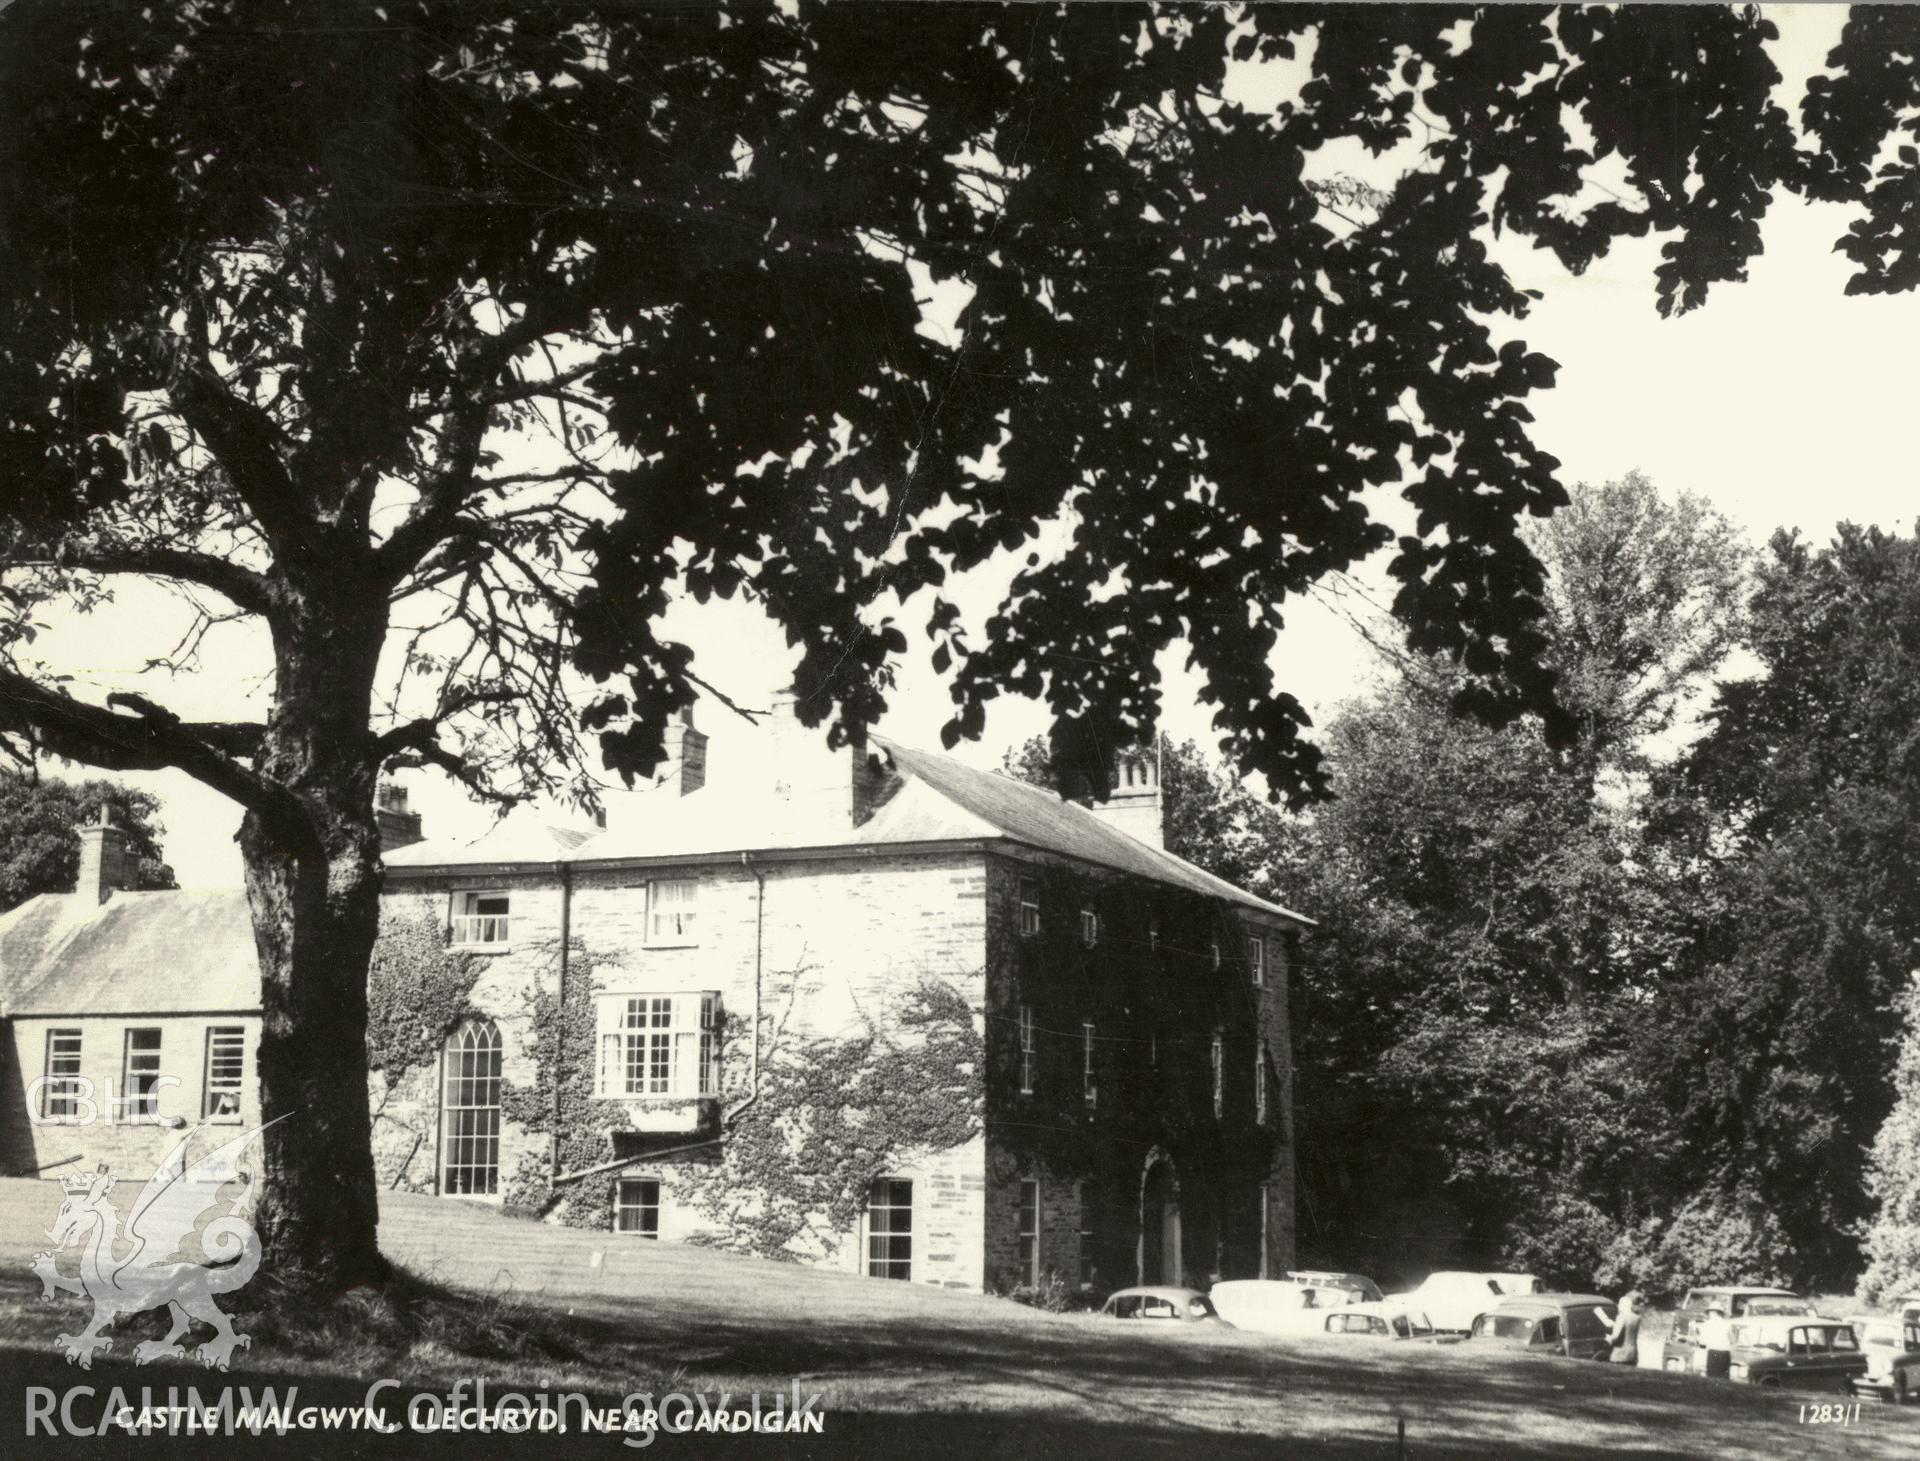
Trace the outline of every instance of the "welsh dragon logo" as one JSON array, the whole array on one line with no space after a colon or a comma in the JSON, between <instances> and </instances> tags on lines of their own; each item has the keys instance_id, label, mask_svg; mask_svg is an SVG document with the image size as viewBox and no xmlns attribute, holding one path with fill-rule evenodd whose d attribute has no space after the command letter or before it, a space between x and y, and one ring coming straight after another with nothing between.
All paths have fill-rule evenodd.
<instances>
[{"instance_id":1,"label":"welsh dragon logo","mask_svg":"<svg viewBox=\"0 0 1920 1461\"><path fill-rule=\"evenodd\" d=\"M138 1364L187 1354L180 1341L196 1319L216 1331L193 1352L206 1366L226 1371L235 1348L250 1347L250 1337L236 1331L213 1297L241 1289L257 1273L263 1249L257 1233L238 1213L247 1209L256 1181L250 1168L240 1193L224 1201L218 1196L233 1175L233 1162L264 1128L256 1128L188 1162L187 1151L198 1130L183 1138L144 1186L127 1217L125 1235L108 1196L117 1181L102 1164L94 1173L61 1178L64 1200L47 1235L55 1247L34 1256L30 1270L42 1280L44 1302L63 1290L93 1300L93 1321L80 1333L59 1335L54 1344L71 1362L90 1370L94 1354L112 1349L112 1339L101 1332L121 1315L167 1306L174 1323L164 1339L143 1341L133 1351ZM77 1245L82 1251L77 1279L56 1272L56 1253ZM198 1231L202 1261L183 1257L180 1249ZM200 1220L217 1207L226 1210L202 1227Z\"/></svg>"}]
</instances>

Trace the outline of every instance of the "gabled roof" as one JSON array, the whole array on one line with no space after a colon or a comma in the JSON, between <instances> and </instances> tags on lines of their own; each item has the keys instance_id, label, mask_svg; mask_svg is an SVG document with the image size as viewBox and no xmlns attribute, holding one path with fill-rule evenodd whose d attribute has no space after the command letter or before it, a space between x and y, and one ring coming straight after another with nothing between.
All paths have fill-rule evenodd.
<instances>
[{"instance_id":1,"label":"gabled roof","mask_svg":"<svg viewBox=\"0 0 1920 1461\"><path fill-rule=\"evenodd\" d=\"M1233 885L1164 850L1144 842L1108 822L1091 811L1056 794L1011 777L966 766L952 758L911 749L877 737L875 741L892 756L897 767L969 815L1000 830L1001 835L1039 849L1174 885L1307 924L1312 920Z\"/></svg>"},{"instance_id":2,"label":"gabled roof","mask_svg":"<svg viewBox=\"0 0 1920 1461\"><path fill-rule=\"evenodd\" d=\"M41 895L0 917L0 1014L7 1016L165 1014L248 1011L260 1008L260 975L246 893L242 890L115 893L102 904L74 895Z\"/></svg>"}]
</instances>

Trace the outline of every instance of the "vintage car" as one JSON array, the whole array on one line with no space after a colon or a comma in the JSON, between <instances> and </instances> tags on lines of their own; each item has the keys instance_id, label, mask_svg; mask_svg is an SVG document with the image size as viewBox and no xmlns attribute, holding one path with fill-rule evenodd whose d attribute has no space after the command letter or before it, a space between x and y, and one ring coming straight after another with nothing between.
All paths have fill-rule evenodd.
<instances>
[{"instance_id":1,"label":"vintage car","mask_svg":"<svg viewBox=\"0 0 1920 1461\"><path fill-rule=\"evenodd\" d=\"M1309 1318L1317 1320L1317 1326L1301 1330L1304 1336L1322 1335L1445 1344L1458 1343L1458 1336L1441 1334L1435 1330L1426 1314L1391 1301L1362 1301L1326 1311L1301 1311Z\"/></svg>"},{"instance_id":2,"label":"vintage car","mask_svg":"<svg viewBox=\"0 0 1920 1461\"><path fill-rule=\"evenodd\" d=\"M1852 1324L1811 1315L1751 1315L1731 1324L1728 1379L1767 1388L1788 1388L1849 1393L1855 1380L1865 1375L1869 1365Z\"/></svg>"},{"instance_id":3,"label":"vintage car","mask_svg":"<svg viewBox=\"0 0 1920 1461\"><path fill-rule=\"evenodd\" d=\"M1758 1286L1695 1287L1686 1293L1663 1345L1662 1364L1663 1370L1708 1373L1709 1355L1697 1336L1698 1327L1714 1311L1731 1320L1775 1314L1812 1316L1815 1311L1810 1301L1787 1290Z\"/></svg>"},{"instance_id":4,"label":"vintage car","mask_svg":"<svg viewBox=\"0 0 1920 1461\"><path fill-rule=\"evenodd\" d=\"M1856 1315L1849 1318L1867 1361L1867 1372L1852 1382L1856 1394L1877 1394L1884 1400L1902 1404L1920 1392L1920 1322L1898 1316Z\"/></svg>"},{"instance_id":5,"label":"vintage car","mask_svg":"<svg viewBox=\"0 0 1920 1461\"><path fill-rule=\"evenodd\" d=\"M1322 1313L1347 1307L1344 1293L1292 1280L1252 1280L1228 1280L1213 1285L1208 1293L1220 1315L1237 1328L1272 1334L1302 1334L1320 1328Z\"/></svg>"},{"instance_id":6,"label":"vintage car","mask_svg":"<svg viewBox=\"0 0 1920 1461\"><path fill-rule=\"evenodd\" d=\"M1920 1323L1920 1294L1906 1294L1892 1300L1889 1305L1905 1323Z\"/></svg>"},{"instance_id":7,"label":"vintage car","mask_svg":"<svg viewBox=\"0 0 1920 1461\"><path fill-rule=\"evenodd\" d=\"M1579 1359L1603 1359L1609 1354L1609 1340L1616 1314L1615 1302L1597 1295L1537 1293L1501 1299L1475 1319L1465 1344L1503 1347Z\"/></svg>"},{"instance_id":8,"label":"vintage car","mask_svg":"<svg viewBox=\"0 0 1920 1461\"><path fill-rule=\"evenodd\" d=\"M1207 1295L1191 1289L1167 1286L1144 1286L1119 1290L1109 1296L1100 1312L1106 1317L1133 1320L1163 1321L1179 1324L1206 1324L1224 1328L1231 1327L1219 1314Z\"/></svg>"},{"instance_id":9,"label":"vintage car","mask_svg":"<svg viewBox=\"0 0 1920 1461\"><path fill-rule=\"evenodd\" d=\"M1347 1292L1349 1303L1382 1302L1384 1294L1372 1280L1362 1275L1342 1272L1298 1270L1283 1273L1283 1279L1313 1287Z\"/></svg>"},{"instance_id":10,"label":"vintage car","mask_svg":"<svg viewBox=\"0 0 1920 1461\"><path fill-rule=\"evenodd\" d=\"M1438 1330L1462 1333L1468 1332L1479 1315L1490 1310L1508 1291L1502 1281L1525 1282L1529 1294L1537 1288L1539 1282L1530 1275L1445 1271L1432 1274L1414 1290L1387 1296L1387 1300L1427 1312Z\"/></svg>"}]
</instances>

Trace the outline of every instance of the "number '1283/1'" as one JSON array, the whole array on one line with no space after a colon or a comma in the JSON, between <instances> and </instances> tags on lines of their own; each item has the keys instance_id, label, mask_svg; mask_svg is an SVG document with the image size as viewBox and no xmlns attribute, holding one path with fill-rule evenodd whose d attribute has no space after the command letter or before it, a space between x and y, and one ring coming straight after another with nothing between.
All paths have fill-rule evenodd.
<instances>
[{"instance_id":1,"label":"number '1283/1'","mask_svg":"<svg viewBox=\"0 0 1920 1461\"><path fill-rule=\"evenodd\" d=\"M1834 1424L1843 1426L1855 1424L1859 1420L1861 1408L1858 1402L1850 1404L1802 1404L1799 1408L1799 1419L1802 1424Z\"/></svg>"}]
</instances>

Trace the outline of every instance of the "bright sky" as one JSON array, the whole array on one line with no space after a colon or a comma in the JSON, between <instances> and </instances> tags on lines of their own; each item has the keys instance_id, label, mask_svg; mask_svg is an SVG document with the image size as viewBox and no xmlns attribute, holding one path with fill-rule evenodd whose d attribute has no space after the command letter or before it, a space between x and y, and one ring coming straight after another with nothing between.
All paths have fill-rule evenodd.
<instances>
[{"instance_id":1,"label":"bright sky","mask_svg":"<svg viewBox=\"0 0 1920 1461\"><path fill-rule=\"evenodd\" d=\"M1556 389L1534 398L1535 440L1561 458L1567 483L1607 481L1637 467L1663 487L1707 497L1760 544L1782 525L1822 542L1843 518L1910 532L1920 511L1913 466L1909 342L1920 337L1920 297L1845 297L1846 263L1830 251L1845 226L1844 212L1788 200L1776 204L1765 225L1766 250L1744 286L1719 286L1706 308L1677 321L1658 318L1651 279L1658 243L1623 247L1579 280L1550 258L1506 239L1499 248L1520 283L1546 295L1516 334L1562 364ZM162 596L140 591L86 622L61 622L46 657L73 674L80 694L133 684L145 658L169 649L178 617ZM763 705L790 676L793 657L775 631L748 608L678 609L667 628L695 646L702 675L745 705ZM1368 652L1336 612L1310 602L1295 607L1275 663L1279 677L1321 721L1338 701L1364 687L1371 670ZM167 854L185 886L233 885L240 877L234 805L175 773L127 778L163 796ZM262 675L257 643L218 632L209 642L205 670L160 697L186 715L233 717L242 697L257 697ZM926 662L918 614L901 616L913 646L883 732L908 744L935 747L950 703ZM1843 18L1838 7L1768 7L1784 35L1775 57L1790 83L1818 64ZM491 816L439 779L417 776L408 783L432 834L477 835ZM956 753L977 764L996 765L1004 747L1045 729L1041 706L998 700L982 741ZM1169 734L1212 744L1207 715L1175 662L1166 666ZM724 777L740 723L709 703L699 721L712 735L710 775Z\"/></svg>"}]
</instances>

